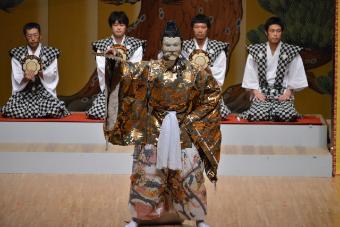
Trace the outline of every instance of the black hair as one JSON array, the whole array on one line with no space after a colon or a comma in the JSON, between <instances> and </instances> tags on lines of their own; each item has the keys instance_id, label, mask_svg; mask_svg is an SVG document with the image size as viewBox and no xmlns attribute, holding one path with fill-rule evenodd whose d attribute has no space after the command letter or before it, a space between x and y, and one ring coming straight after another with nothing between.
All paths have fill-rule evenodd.
<instances>
[{"instance_id":1,"label":"black hair","mask_svg":"<svg viewBox=\"0 0 340 227\"><path fill-rule=\"evenodd\" d=\"M282 31L283 31L285 26L284 25L283 21L278 17L271 17L267 19L264 25L265 30L267 33L270 26L276 24L274 25L278 25L280 26Z\"/></svg>"},{"instance_id":2,"label":"black hair","mask_svg":"<svg viewBox=\"0 0 340 227\"><path fill-rule=\"evenodd\" d=\"M23 26L23 34L26 35L27 30L34 29L34 28L38 30L40 34L41 30L40 26L39 24L34 22L31 22L26 24Z\"/></svg>"},{"instance_id":3,"label":"black hair","mask_svg":"<svg viewBox=\"0 0 340 227\"><path fill-rule=\"evenodd\" d=\"M162 33L161 39L163 39L165 37L180 37L181 39L181 35L179 30L177 26L175 21L168 21L165 26L163 34Z\"/></svg>"},{"instance_id":4,"label":"black hair","mask_svg":"<svg viewBox=\"0 0 340 227\"><path fill-rule=\"evenodd\" d=\"M206 24L209 29L211 26L210 20L209 17L203 14L197 14L196 16L192 18L191 25L191 27L195 27L193 26L197 23L202 23Z\"/></svg>"},{"instance_id":5,"label":"black hair","mask_svg":"<svg viewBox=\"0 0 340 227\"><path fill-rule=\"evenodd\" d=\"M108 23L111 28L112 24L116 23L117 22L123 24L125 24L127 28L129 24L129 20L126 14L124 13L126 12L120 11L113 11L110 15L108 19Z\"/></svg>"}]
</instances>

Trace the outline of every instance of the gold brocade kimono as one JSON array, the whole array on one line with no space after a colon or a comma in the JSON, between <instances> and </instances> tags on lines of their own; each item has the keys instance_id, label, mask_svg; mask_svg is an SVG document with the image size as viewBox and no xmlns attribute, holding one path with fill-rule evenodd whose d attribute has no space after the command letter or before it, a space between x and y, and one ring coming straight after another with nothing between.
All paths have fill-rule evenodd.
<instances>
[{"instance_id":1,"label":"gold brocade kimono","mask_svg":"<svg viewBox=\"0 0 340 227\"><path fill-rule=\"evenodd\" d=\"M176 111L181 132L180 136L182 149L192 147L192 143L196 146L204 163L207 176L212 181L216 181L217 168L220 157L221 134L220 129L219 99L220 89L209 70L200 70L185 59L179 58L172 71L167 70L162 60L153 60L148 62L132 63L121 63L119 68L113 61L108 60L108 66L106 76L115 79L106 79L107 87L109 92L115 89L116 84L119 82L119 91L118 95L119 101L117 118L113 130L109 132L109 140L112 144L119 145L141 145L150 144L157 145L161 125L164 118L168 111ZM116 81L114 84L112 80Z\"/></svg>"}]
</instances>

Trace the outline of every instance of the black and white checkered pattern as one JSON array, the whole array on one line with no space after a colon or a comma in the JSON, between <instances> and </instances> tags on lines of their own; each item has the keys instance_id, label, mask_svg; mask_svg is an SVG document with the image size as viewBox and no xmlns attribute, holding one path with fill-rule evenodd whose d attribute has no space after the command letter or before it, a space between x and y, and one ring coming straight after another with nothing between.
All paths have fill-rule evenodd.
<instances>
[{"instance_id":1,"label":"black and white checkered pattern","mask_svg":"<svg viewBox=\"0 0 340 227\"><path fill-rule=\"evenodd\" d=\"M93 51L97 52L97 51L101 52L105 52L107 49L109 47L113 45L113 39L110 37L107 38L99 40L93 42L92 45Z\"/></svg>"},{"instance_id":2,"label":"black and white checkered pattern","mask_svg":"<svg viewBox=\"0 0 340 227\"><path fill-rule=\"evenodd\" d=\"M294 106L294 100L292 99L285 101L279 101L276 99L268 99L265 101L261 101L254 99L249 109L238 116L241 118L246 119L250 121L294 121L302 117L296 110Z\"/></svg>"},{"instance_id":3,"label":"black and white checkered pattern","mask_svg":"<svg viewBox=\"0 0 340 227\"><path fill-rule=\"evenodd\" d=\"M225 51L226 56L228 59L228 55L229 43L225 43L220 41L214 40L210 40L209 38L207 46L207 50L211 63L212 61L211 66L212 66L216 59L219 54L223 51Z\"/></svg>"},{"instance_id":4,"label":"black and white checkered pattern","mask_svg":"<svg viewBox=\"0 0 340 227\"><path fill-rule=\"evenodd\" d=\"M221 96L220 105L220 112L221 118L222 120L226 120L231 112L227 105L225 104L223 99L222 98Z\"/></svg>"},{"instance_id":5,"label":"black and white checkered pattern","mask_svg":"<svg viewBox=\"0 0 340 227\"><path fill-rule=\"evenodd\" d=\"M52 47L42 46L39 57L41 59L42 65L42 69L45 70L55 59L59 57L60 53L61 52L57 49ZM22 46L20 47L14 48L9 51L10 56L15 58L16 59L22 64L23 64L23 59L28 55L28 51L26 46Z\"/></svg>"},{"instance_id":6,"label":"black and white checkered pattern","mask_svg":"<svg viewBox=\"0 0 340 227\"><path fill-rule=\"evenodd\" d=\"M282 42L280 50L278 66L276 72L276 76L274 84L274 89L281 89L285 73L287 66L302 49L301 47L290 45ZM256 44L248 46L249 55L250 53L257 64L258 68L258 76L261 89L269 87L268 83L266 79L266 73L267 69L266 65L267 61L267 57L266 42L261 44Z\"/></svg>"},{"instance_id":7,"label":"black and white checkered pattern","mask_svg":"<svg viewBox=\"0 0 340 227\"><path fill-rule=\"evenodd\" d=\"M105 91L99 93L93 102L93 103L91 107L86 113L87 116L92 119L104 119L106 112L106 102Z\"/></svg>"},{"instance_id":8,"label":"black and white checkered pattern","mask_svg":"<svg viewBox=\"0 0 340 227\"><path fill-rule=\"evenodd\" d=\"M259 83L260 87L268 87L268 83L266 79L266 70L267 72L266 64L267 60L266 56L266 44L264 43L260 44L256 44L248 46L248 51L250 55L252 55L253 58L256 63L257 63L258 67L258 73Z\"/></svg>"},{"instance_id":9,"label":"black and white checkered pattern","mask_svg":"<svg viewBox=\"0 0 340 227\"><path fill-rule=\"evenodd\" d=\"M276 72L276 76L274 86L274 88L281 88L282 86L283 81L285 72L288 64L297 56L302 49L301 47L297 46L290 45L288 44L282 43L280 50L278 66Z\"/></svg>"},{"instance_id":10,"label":"black and white checkered pattern","mask_svg":"<svg viewBox=\"0 0 340 227\"><path fill-rule=\"evenodd\" d=\"M66 108L64 102L54 97L45 89L41 83L37 83L34 90L30 89L25 89L24 91L18 92L12 95L5 105L1 108L1 112L4 117L15 118L60 118L66 116L70 114Z\"/></svg>"},{"instance_id":11,"label":"black and white checkered pattern","mask_svg":"<svg viewBox=\"0 0 340 227\"><path fill-rule=\"evenodd\" d=\"M145 40L141 40L133 37L126 36L123 45L128 49L127 58L130 59L134 53L138 48L142 46L143 50L145 50L146 42ZM112 37L109 37L107 38L93 42L92 45L94 51L97 52L97 51L104 52L106 51L108 47L114 45Z\"/></svg>"},{"instance_id":12,"label":"black and white checkered pattern","mask_svg":"<svg viewBox=\"0 0 340 227\"><path fill-rule=\"evenodd\" d=\"M105 92L100 92L97 96L93 103L91 107L86 113L89 118L96 119L102 119L105 117L106 111L106 103ZM143 50L145 50L146 42L145 40L140 40L133 37L126 36L123 45L127 48L128 52L127 55L127 59L130 59L134 53L138 48L142 46ZM97 51L104 52L106 51L108 47L113 45L113 41L112 37L108 37L108 38L96 41L92 43L93 50L97 52Z\"/></svg>"},{"instance_id":13,"label":"black and white checkered pattern","mask_svg":"<svg viewBox=\"0 0 340 227\"><path fill-rule=\"evenodd\" d=\"M258 100L254 99L250 107L250 109L240 114L240 117L246 119L253 121L265 121L269 120L276 121L292 121L297 119L301 117L301 116L296 110L294 106L294 100L292 99L285 101L278 101L277 97L283 94L284 90L283 83L284 76L287 66L301 50L302 48L288 44L282 43L279 55L279 59L274 86L270 87L266 79L266 44L265 43L261 44L250 45L248 48L249 52L257 63L258 67L258 75L260 86L261 92L266 95L267 99L266 101L262 102Z\"/></svg>"},{"instance_id":14,"label":"black and white checkered pattern","mask_svg":"<svg viewBox=\"0 0 340 227\"><path fill-rule=\"evenodd\" d=\"M226 57L228 54L229 43L225 43L220 41L208 39L207 47L206 51L208 54L210 62L210 67L213 66L214 63L218 55L223 51L225 51ZM192 38L191 40L187 40L183 41L182 46L183 51L184 51L189 55L190 55L192 51L196 49L194 40Z\"/></svg>"}]
</instances>

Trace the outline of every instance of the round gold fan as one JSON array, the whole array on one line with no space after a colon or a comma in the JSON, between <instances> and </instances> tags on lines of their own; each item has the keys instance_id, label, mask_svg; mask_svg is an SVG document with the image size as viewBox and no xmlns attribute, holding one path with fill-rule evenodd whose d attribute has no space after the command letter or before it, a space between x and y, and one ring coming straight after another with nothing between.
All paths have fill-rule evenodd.
<instances>
[{"instance_id":1,"label":"round gold fan","mask_svg":"<svg viewBox=\"0 0 340 227\"><path fill-rule=\"evenodd\" d=\"M209 61L210 63L209 57L207 52L199 49L196 49L190 54L189 59L193 64L197 65L203 69L206 69L209 65Z\"/></svg>"},{"instance_id":2,"label":"round gold fan","mask_svg":"<svg viewBox=\"0 0 340 227\"><path fill-rule=\"evenodd\" d=\"M41 59L34 55L27 55L23 60L22 68L24 72L29 71L33 71L36 76L40 70L42 69L41 65Z\"/></svg>"}]
</instances>

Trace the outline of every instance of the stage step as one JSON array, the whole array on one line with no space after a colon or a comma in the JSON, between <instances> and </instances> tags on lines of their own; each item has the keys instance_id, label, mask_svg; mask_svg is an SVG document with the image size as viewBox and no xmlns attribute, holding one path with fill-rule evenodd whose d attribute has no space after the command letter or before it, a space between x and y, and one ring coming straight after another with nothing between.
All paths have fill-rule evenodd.
<instances>
[{"instance_id":1,"label":"stage step","mask_svg":"<svg viewBox=\"0 0 340 227\"><path fill-rule=\"evenodd\" d=\"M222 145L254 145L277 146L295 146L318 147L326 147L327 143L327 127L324 123L321 125L269 125L247 124L221 124ZM0 143L49 143L72 144L105 144L103 132L103 123L67 122L0 122Z\"/></svg>"},{"instance_id":2,"label":"stage step","mask_svg":"<svg viewBox=\"0 0 340 227\"><path fill-rule=\"evenodd\" d=\"M102 123L94 122L10 122L2 121L0 125L0 173L98 173L129 174L131 170L133 146L126 147L109 145L106 151ZM323 120L321 125L274 125L252 124L221 124L222 140L222 152L219 170L219 175L240 176L301 176L330 177L332 168L332 158L327 149L327 128Z\"/></svg>"},{"instance_id":3,"label":"stage step","mask_svg":"<svg viewBox=\"0 0 340 227\"><path fill-rule=\"evenodd\" d=\"M73 122L0 122L0 143L49 143L72 144L105 144L105 141L103 133L103 123L95 123Z\"/></svg>"},{"instance_id":4,"label":"stage step","mask_svg":"<svg viewBox=\"0 0 340 227\"><path fill-rule=\"evenodd\" d=\"M0 144L0 173L78 173L83 174L87 173L100 174L106 173L115 174L129 174L131 170L133 146L125 146L127 147L109 145L108 150L105 149L105 145L91 144L92 145L80 144L8 144ZM270 146L259 146L223 145L222 150L221 161L219 167L219 175L228 176L298 176L327 177L331 177L332 161L332 157L326 148L296 147Z\"/></svg>"},{"instance_id":5,"label":"stage step","mask_svg":"<svg viewBox=\"0 0 340 227\"><path fill-rule=\"evenodd\" d=\"M221 124L222 140L222 144L229 145L244 145L287 146L295 146L318 147L325 147L327 144L327 127L325 124L319 125L269 125L247 124Z\"/></svg>"}]
</instances>

